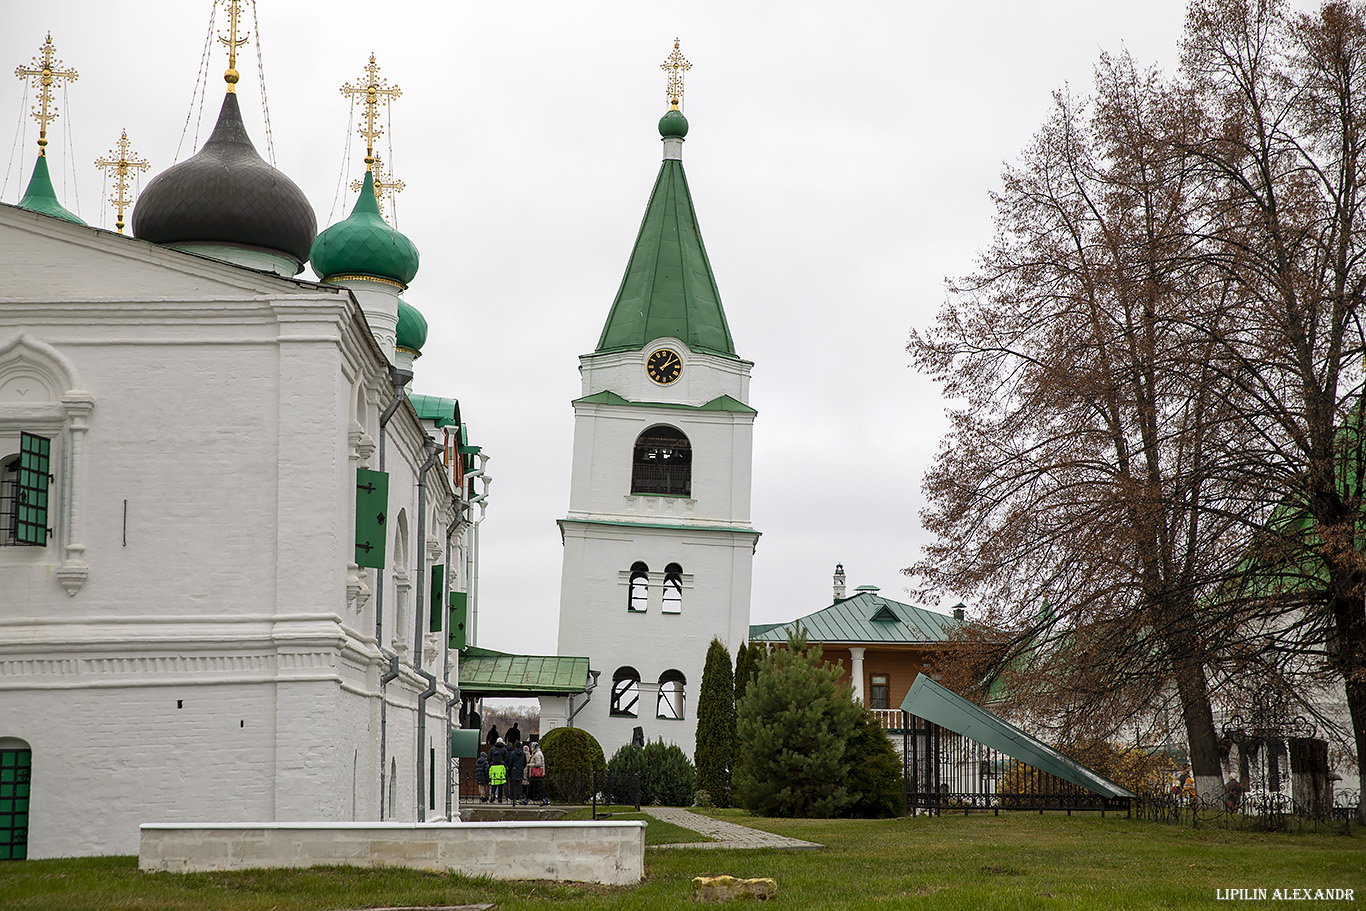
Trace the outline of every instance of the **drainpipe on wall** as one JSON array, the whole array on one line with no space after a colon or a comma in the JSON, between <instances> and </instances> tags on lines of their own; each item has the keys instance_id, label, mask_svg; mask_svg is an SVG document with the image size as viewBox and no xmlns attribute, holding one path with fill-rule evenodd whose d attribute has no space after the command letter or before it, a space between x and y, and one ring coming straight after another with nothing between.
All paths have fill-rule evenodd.
<instances>
[{"instance_id":1,"label":"drainpipe on wall","mask_svg":"<svg viewBox=\"0 0 1366 911\"><path fill-rule=\"evenodd\" d=\"M388 662L388 668L380 679L380 751L379 755L380 785L379 819L385 820L387 731L387 684L399 675L398 655L384 647L383 638L384 571L382 567L376 569L375 604L376 608L375 638L378 651ZM385 428L406 396L404 389L413 377L413 373L390 366L389 375L395 394L380 416L378 447L378 469L383 473L385 466L386 439Z\"/></svg>"},{"instance_id":2,"label":"drainpipe on wall","mask_svg":"<svg viewBox=\"0 0 1366 911\"><path fill-rule=\"evenodd\" d=\"M446 820L453 821L459 820L459 807L458 794L453 798L454 789L452 757L448 755L452 732L451 710L462 700L458 682L459 654L457 649L455 656L455 679L452 680L452 657L449 642L451 631L449 627L450 619L448 614L442 627L446 631L447 644L443 654L443 680L452 694L445 707L446 777ZM441 609L445 610L448 603L452 579L452 540L464 526L466 502L462 497L463 493L452 498L455 518L447 528L445 554L446 566L444 599Z\"/></svg>"},{"instance_id":3,"label":"drainpipe on wall","mask_svg":"<svg viewBox=\"0 0 1366 911\"><path fill-rule=\"evenodd\" d=\"M418 822L426 822L427 802L425 798L427 750L425 704L437 691L437 678L423 668L424 618L424 597L428 585L426 575L426 477L445 450L429 438L424 438L427 459L418 471L417 529L418 555L416 574L418 581L414 615L414 669L429 685L417 698L416 769L416 806Z\"/></svg>"},{"instance_id":4,"label":"drainpipe on wall","mask_svg":"<svg viewBox=\"0 0 1366 911\"><path fill-rule=\"evenodd\" d=\"M577 713L591 701L591 694L598 684L598 679L601 672L590 670L591 681L584 691L585 700L576 707L573 702L573 696L568 697L569 712L567 722L568 727L574 727L574 718Z\"/></svg>"}]
</instances>

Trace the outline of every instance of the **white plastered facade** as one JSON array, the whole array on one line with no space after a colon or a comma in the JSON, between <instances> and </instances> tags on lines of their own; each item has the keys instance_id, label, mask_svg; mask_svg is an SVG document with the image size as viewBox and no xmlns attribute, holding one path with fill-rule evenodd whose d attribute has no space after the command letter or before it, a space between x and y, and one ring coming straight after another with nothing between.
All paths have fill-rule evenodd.
<instances>
[{"instance_id":1,"label":"white plastered facade","mask_svg":"<svg viewBox=\"0 0 1366 911\"><path fill-rule=\"evenodd\" d=\"M609 756L641 727L647 742L659 738L693 755L697 721L695 712L707 648L715 636L732 652L747 639L753 556L759 533L751 526L750 501L754 411L747 408L750 362L692 351L679 339L661 337L640 350L581 356L583 398L610 391L627 403L577 401L569 513L559 522L564 544L558 654L587 656L600 679L590 698L542 698L542 730L571 723L592 733ZM635 442L642 432L664 424L686 434L691 448L691 489L688 497L632 495L632 464ZM662 347L679 353L684 365L678 381L666 386L651 382L645 369L649 356ZM620 668L634 668L640 679L633 715L611 712L613 677ZM676 706L660 708L660 679L672 670L684 675L682 718L660 716L677 714ZM638 562L649 567L645 610L629 610L631 568ZM665 569L671 562L681 566L682 599L665 610ZM724 395L742 407L702 409Z\"/></svg>"},{"instance_id":2,"label":"white plastered facade","mask_svg":"<svg viewBox=\"0 0 1366 911\"><path fill-rule=\"evenodd\" d=\"M422 575L442 559L453 514L451 478L440 468L427 474L427 542L416 542L417 472L429 430L407 403L397 410L386 433L391 518L404 514L408 544L397 542L399 521L390 522L382 636L377 643L375 572L354 565L356 468L376 466L380 411L392 396L386 360L353 296L346 289L284 279L0 204L0 460L15 456L21 431L52 439L51 536L45 546L0 546L0 747L32 750L28 857L135 853L142 822L379 820L381 793L395 795L383 818L412 821L435 784L437 819L444 812L446 683L426 703L425 757L436 751L435 781L417 781L417 695L429 686L413 667L419 638L426 672L442 677L444 637L417 626L418 554L426 544ZM388 700L385 766L396 773L381 786L379 721L381 694ZM399 656L398 676L381 688L381 673L390 666L379 645Z\"/></svg>"}]
</instances>

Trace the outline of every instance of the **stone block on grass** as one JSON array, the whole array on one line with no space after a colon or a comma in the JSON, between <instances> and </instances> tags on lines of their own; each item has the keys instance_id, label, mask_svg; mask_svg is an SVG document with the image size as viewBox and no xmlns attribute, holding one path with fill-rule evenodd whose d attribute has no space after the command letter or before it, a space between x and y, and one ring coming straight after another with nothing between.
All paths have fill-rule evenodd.
<instances>
[{"instance_id":1,"label":"stone block on grass","mask_svg":"<svg viewBox=\"0 0 1366 911\"><path fill-rule=\"evenodd\" d=\"M693 879L693 897L695 901L727 901L745 898L765 901L775 896L777 888L775 880L768 878L741 879L726 875L714 877L697 877Z\"/></svg>"}]
</instances>

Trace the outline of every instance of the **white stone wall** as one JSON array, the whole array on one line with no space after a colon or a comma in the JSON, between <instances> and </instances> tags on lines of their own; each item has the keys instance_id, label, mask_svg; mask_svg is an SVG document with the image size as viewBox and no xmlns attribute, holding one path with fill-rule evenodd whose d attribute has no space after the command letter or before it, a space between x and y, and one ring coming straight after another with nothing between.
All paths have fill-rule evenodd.
<instances>
[{"instance_id":1,"label":"white stone wall","mask_svg":"<svg viewBox=\"0 0 1366 911\"><path fill-rule=\"evenodd\" d=\"M497 822L406 825L397 823L324 825L290 824L239 825L215 824L195 826L143 825L138 866L147 872L192 872L328 865L371 867L397 866L505 880L542 880L596 882L611 885L636 885L644 876L644 823L639 821L577 822Z\"/></svg>"},{"instance_id":2,"label":"white stone wall","mask_svg":"<svg viewBox=\"0 0 1366 911\"><path fill-rule=\"evenodd\" d=\"M33 427L54 439L53 538L46 547L0 547L0 738L21 738L34 752L28 856L131 853L137 849L137 824L149 821L374 819L379 815L379 678L384 660L376 647L373 590L359 598L353 543L356 466L375 467L379 409L389 400L384 361L356 304L346 291L279 279L0 205L0 457L11 452L8 437ZM388 686L387 754L399 763L397 817L415 818L416 695L427 682L407 670ZM425 430L405 405L388 425L386 467L391 473L390 512L416 516L416 464ZM428 501L440 513L429 532L442 537L451 514L448 472L431 472ZM428 704L428 743L441 744L445 687ZM416 595L418 546L412 521L407 571ZM407 628L385 632L412 648L415 616L410 607ZM386 610L395 604L393 572L386 573Z\"/></svg>"}]
</instances>

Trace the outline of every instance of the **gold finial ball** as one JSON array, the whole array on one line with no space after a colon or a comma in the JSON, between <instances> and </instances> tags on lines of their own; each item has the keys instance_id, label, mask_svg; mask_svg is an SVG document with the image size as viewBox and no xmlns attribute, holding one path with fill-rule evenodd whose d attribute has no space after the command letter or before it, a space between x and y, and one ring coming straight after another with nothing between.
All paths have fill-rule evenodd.
<instances>
[{"instance_id":1,"label":"gold finial ball","mask_svg":"<svg viewBox=\"0 0 1366 911\"><path fill-rule=\"evenodd\" d=\"M44 137L40 137L38 141L40 148L44 147L48 144L48 140Z\"/></svg>"},{"instance_id":2,"label":"gold finial ball","mask_svg":"<svg viewBox=\"0 0 1366 911\"><path fill-rule=\"evenodd\" d=\"M231 67L225 71L224 78L229 85L234 85L239 81L240 75L239 71Z\"/></svg>"}]
</instances>

